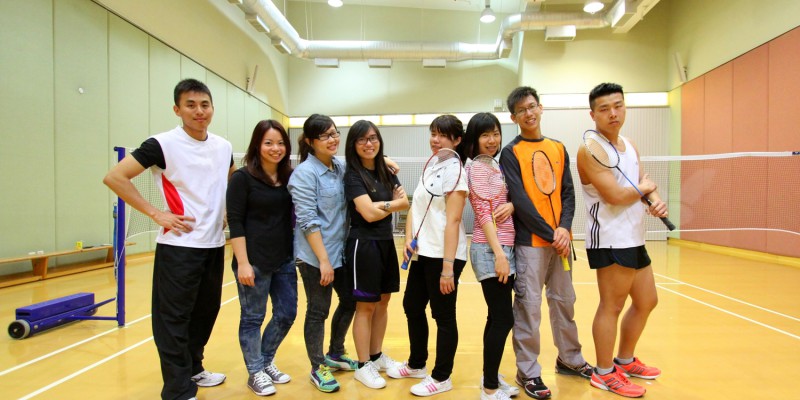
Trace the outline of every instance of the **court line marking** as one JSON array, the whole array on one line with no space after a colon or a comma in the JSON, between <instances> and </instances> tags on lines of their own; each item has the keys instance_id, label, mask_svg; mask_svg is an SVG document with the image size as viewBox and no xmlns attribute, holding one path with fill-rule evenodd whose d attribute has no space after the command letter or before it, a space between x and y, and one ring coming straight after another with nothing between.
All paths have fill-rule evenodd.
<instances>
[{"instance_id":1,"label":"court line marking","mask_svg":"<svg viewBox=\"0 0 800 400\"><path fill-rule=\"evenodd\" d=\"M766 312L792 320L796 322L800 322L800 318L795 317L785 314L754 304L720 293L710 290L691 284L684 282L680 280L659 274L654 274L654 275L667 279L671 280L675 283L683 285L705 292L724 298L731 301L755 308L762 311ZM670 284L668 283L662 283L665 284Z\"/></svg>"},{"instance_id":2,"label":"court line marking","mask_svg":"<svg viewBox=\"0 0 800 400\"><path fill-rule=\"evenodd\" d=\"M788 336L792 338L800 340L800 336L791 333L769 325L738 314L699 300L692 297L673 290L662 287L658 287L661 289L672 293L679 296L706 306L716 310L755 324L774 331Z\"/></svg>"},{"instance_id":3,"label":"court line marking","mask_svg":"<svg viewBox=\"0 0 800 400\"><path fill-rule=\"evenodd\" d=\"M66 346L23 363L2 371L0 371L0 377L17 370L54 356L58 354L86 343L121 329L120 327L116 327L101 333ZM148 314L143 316L125 324L122 328L126 328L151 317L153 314ZM239 298L236 296L222 303L221 306ZM226 287L237 282L235 280L223 284L222 287Z\"/></svg>"},{"instance_id":4,"label":"court line marking","mask_svg":"<svg viewBox=\"0 0 800 400\"><path fill-rule=\"evenodd\" d=\"M153 336L149 336L149 337L120 351L106 357L65 377L58 380L20 398L17 400L26 400L45 392L69 380L93 369L148 342L153 340ZM226 305L239 298L238 296L234 296L220 304L221 307ZM152 313L137 320L137 322L145 319L151 317ZM64 350L58 350L60 351L51 353L52 356ZM229 285L230 283L222 285L223 287ZM105 331L103 335L108 334ZM39 357L43 359L48 357ZM77 343L71 346L74 347Z\"/></svg>"}]
</instances>

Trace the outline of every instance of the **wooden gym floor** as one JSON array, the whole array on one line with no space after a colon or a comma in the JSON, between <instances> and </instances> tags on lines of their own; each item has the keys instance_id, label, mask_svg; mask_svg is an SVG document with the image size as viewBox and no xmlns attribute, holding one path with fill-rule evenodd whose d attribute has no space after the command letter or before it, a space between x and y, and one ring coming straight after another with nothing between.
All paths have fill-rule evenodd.
<instances>
[{"instance_id":1,"label":"wooden gym floor","mask_svg":"<svg viewBox=\"0 0 800 400\"><path fill-rule=\"evenodd\" d=\"M800 351L800 268L712 253L695 248L659 242L648 242L658 288L660 303L652 315L636 352L639 357L664 371L662 377L654 381L634 380L647 387L647 399L722 399L755 396L770 399L798 398L792 378ZM47 331L20 341L0 334L0 398L5 399L159 399L161 380L158 359L151 333L150 300L152 262L149 256L129 259L127 286L127 327L120 329L112 321L82 321ZM276 398L310 399L413 398L408 389L418 380L389 378L386 389L372 390L355 381L350 372L336 372L343 389L333 394L320 393L309 383L307 361L302 335L305 300L301 286L297 321L277 354L276 364L293 378L289 384L277 385ZM257 399L246 386L247 375L237 340L239 310L236 289L230 267L226 267L221 312L205 355L207 369L227 374L227 382L215 388L200 388L198 399ZM479 285L468 265L460 284L458 306L460 340L453 378L454 390L434 397L438 399L477 399L482 368L481 340L486 310ZM6 325L13 321L16 308L79 292L94 292L97 302L115 296L113 269L106 269L0 289L0 315ZM542 347L543 381L552 389L554 399L621 399L615 395L592 388L586 380L554 374L555 351L545 311L542 326ZM585 358L594 364L591 325L598 297L594 273L588 269L582 242L576 242L578 258L573 275L577 294L576 317ZM390 319L384 350L398 361L408 356L406 324L401 304L404 281L390 304ZM511 383L515 372L513 351L509 339L500 370ZM113 315L113 303L102 307L97 315ZM350 334L347 348L354 354Z\"/></svg>"}]
</instances>

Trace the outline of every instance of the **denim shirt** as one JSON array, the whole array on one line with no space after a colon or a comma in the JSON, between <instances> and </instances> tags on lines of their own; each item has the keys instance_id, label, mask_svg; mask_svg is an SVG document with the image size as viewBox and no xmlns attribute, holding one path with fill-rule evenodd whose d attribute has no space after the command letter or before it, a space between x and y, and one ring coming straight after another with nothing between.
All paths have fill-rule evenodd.
<instances>
[{"instance_id":1,"label":"denim shirt","mask_svg":"<svg viewBox=\"0 0 800 400\"><path fill-rule=\"evenodd\" d=\"M295 257L314 267L319 268L319 261L308 242L305 236L311 233L321 231L322 240L331 264L334 269L341 267L343 263L344 246L347 233L347 203L345 199L343 180L345 169L344 164L334 157L332 161L332 171L317 158L310 153L307 159L296 167L287 185L295 207L296 220L294 239Z\"/></svg>"}]
</instances>

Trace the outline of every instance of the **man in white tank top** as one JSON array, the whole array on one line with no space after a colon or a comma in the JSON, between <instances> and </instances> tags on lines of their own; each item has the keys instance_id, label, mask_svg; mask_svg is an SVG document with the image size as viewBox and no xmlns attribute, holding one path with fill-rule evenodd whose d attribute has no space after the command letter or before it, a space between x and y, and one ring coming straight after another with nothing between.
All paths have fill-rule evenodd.
<instances>
[{"instance_id":1,"label":"man in white tank top","mask_svg":"<svg viewBox=\"0 0 800 400\"><path fill-rule=\"evenodd\" d=\"M641 169L637 150L631 141L619 135L625 120L626 111L622 87L612 83L603 83L594 88L590 94L590 114L596 125L595 129L613 144L620 154L619 167L653 203L648 209L638 193L618 170L603 167L582 145L578 153L577 165L588 212L586 246L590 268L596 270L600 299L593 324L593 337L596 349L597 363L590 382L592 386L627 397L641 397L645 392L644 388L629 381L626 376L655 380L661 373L658 368L647 366L634 356L634 350L650 313L658 302L650 260L644 245L644 223L645 212L658 217L667 217L667 207L656 191L656 185ZM629 295L633 302L621 321L619 348L615 358L614 353L619 316Z\"/></svg>"}]
</instances>

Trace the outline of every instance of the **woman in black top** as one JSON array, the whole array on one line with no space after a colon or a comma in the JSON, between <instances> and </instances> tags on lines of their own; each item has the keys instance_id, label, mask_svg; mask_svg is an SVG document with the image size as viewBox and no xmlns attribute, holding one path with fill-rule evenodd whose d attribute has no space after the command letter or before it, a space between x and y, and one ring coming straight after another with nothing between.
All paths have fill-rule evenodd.
<instances>
[{"instance_id":1,"label":"woman in black top","mask_svg":"<svg viewBox=\"0 0 800 400\"><path fill-rule=\"evenodd\" d=\"M262 120L255 126L244 161L244 167L234 172L230 179L227 191L227 215L233 252L232 269L237 278L241 314L239 329L239 341L249 375L248 385L257 395L267 395L275 393L274 383L287 383L291 378L276 367L273 361L278 347L286 336L295 319L297 310L297 276L293 258L292 201L286 186L292 171L288 156L291 152L290 140L284 127L275 120ZM268 295L272 302L272 317L261 336L260 328L265 318Z\"/></svg>"},{"instance_id":2,"label":"woman in black top","mask_svg":"<svg viewBox=\"0 0 800 400\"><path fill-rule=\"evenodd\" d=\"M392 229L392 213L408 209L409 203L405 192L396 177L386 165L383 155L383 142L378 128L372 122L361 120L352 125L348 133L345 150L347 167L344 179L350 219L350 229L346 245L345 256L348 280L353 289L353 296L357 302L353 326L353 335L359 362L354 378L368 387L377 389L385 386L386 382L377 372L396 365L395 361L381 351L388 319L387 307L392 293L399 291L399 267Z\"/></svg>"}]
</instances>

